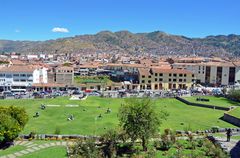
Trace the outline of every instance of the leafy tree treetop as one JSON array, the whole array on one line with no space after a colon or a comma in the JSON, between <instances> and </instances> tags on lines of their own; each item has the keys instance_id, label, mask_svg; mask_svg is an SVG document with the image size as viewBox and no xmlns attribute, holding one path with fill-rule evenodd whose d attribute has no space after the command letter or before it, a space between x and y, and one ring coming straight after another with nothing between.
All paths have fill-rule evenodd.
<instances>
[{"instance_id":1,"label":"leafy tree treetop","mask_svg":"<svg viewBox=\"0 0 240 158\"><path fill-rule=\"evenodd\" d=\"M120 107L119 114L120 125L126 132L130 137L133 142L137 140L137 139L141 139L142 141L142 145L144 150L147 150L146 145L146 141L159 131L159 128L162 122L168 115L168 113L164 111L160 111L159 113L155 110L153 106L154 102L151 99L147 98L141 98L143 99L135 98L129 98L131 99L126 99L126 102Z\"/></svg>"}]
</instances>

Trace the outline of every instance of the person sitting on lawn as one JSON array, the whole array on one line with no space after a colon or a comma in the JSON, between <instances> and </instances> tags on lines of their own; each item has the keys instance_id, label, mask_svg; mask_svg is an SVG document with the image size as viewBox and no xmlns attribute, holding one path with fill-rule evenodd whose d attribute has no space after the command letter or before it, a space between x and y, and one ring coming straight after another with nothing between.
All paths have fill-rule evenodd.
<instances>
[{"instance_id":1,"label":"person sitting on lawn","mask_svg":"<svg viewBox=\"0 0 240 158\"><path fill-rule=\"evenodd\" d=\"M109 108L108 108L106 113L111 113L111 109Z\"/></svg>"},{"instance_id":2,"label":"person sitting on lawn","mask_svg":"<svg viewBox=\"0 0 240 158\"><path fill-rule=\"evenodd\" d=\"M102 118L102 116L103 115L99 114L98 118Z\"/></svg>"},{"instance_id":3,"label":"person sitting on lawn","mask_svg":"<svg viewBox=\"0 0 240 158\"><path fill-rule=\"evenodd\" d=\"M40 108L43 110L45 110L46 106L43 104L41 104Z\"/></svg>"},{"instance_id":4,"label":"person sitting on lawn","mask_svg":"<svg viewBox=\"0 0 240 158\"><path fill-rule=\"evenodd\" d=\"M74 120L74 118L72 114L70 115L69 116L67 120L70 121Z\"/></svg>"},{"instance_id":5,"label":"person sitting on lawn","mask_svg":"<svg viewBox=\"0 0 240 158\"><path fill-rule=\"evenodd\" d=\"M38 112L36 112L34 117L39 117L40 115L40 113Z\"/></svg>"}]
</instances>

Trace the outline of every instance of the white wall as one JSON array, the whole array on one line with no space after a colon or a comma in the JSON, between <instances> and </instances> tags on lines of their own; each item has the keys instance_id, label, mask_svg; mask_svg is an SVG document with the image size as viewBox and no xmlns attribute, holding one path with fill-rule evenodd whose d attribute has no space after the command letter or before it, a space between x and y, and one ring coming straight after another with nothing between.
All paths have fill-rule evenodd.
<instances>
[{"instance_id":1,"label":"white wall","mask_svg":"<svg viewBox=\"0 0 240 158\"><path fill-rule=\"evenodd\" d=\"M235 81L240 83L240 66L235 68L237 69L234 71L236 71L235 76Z\"/></svg>"},{"instance_id":2,"label":"white wall","mask_svg":"<svg viewBox=\"0 0 240 158\"><path fill-rule=\"evenodd\" d=\"M221 84L224 85L228 85L229 81L229 67L222 67L222 80Z\"/></svg>"},{"instance_id":3,"label":"white wall","mask_svg":"<svg viewBox=\"0 0 240 158\"><path fill-rule=\"evenodd\" d=\"M38 68L40 69L35 69L33 72L33 83L47 83L48 82L47 78L48 80L47 75L47 68Z\"/></svg>"}]
</instances>

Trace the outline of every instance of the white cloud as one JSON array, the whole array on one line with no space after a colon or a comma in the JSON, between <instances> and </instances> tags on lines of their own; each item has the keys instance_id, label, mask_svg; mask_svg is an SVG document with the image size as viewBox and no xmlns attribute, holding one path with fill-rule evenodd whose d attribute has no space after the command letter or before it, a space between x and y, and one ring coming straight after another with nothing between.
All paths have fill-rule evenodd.
<instances>
[{"instance_id":1,"label":"white cloud","mask_svg":"<svg viewBox=\"0 0 240 158\"><path fill-rule=\"evenodd\" d=\"M17 33L22 32L18 29L16 29L15 32Z\"/></svg>"},{"instance_id":2,"label":"white cloud","mask_svg":"<svg viewBox=\"0 0 240 158\"><path fill-rule=\"evenodd\" d=\"M64 33L68 33L70 31L66 28L56 27L52 29L52 32L57 32Z\"/></svg>"}]
</instances>

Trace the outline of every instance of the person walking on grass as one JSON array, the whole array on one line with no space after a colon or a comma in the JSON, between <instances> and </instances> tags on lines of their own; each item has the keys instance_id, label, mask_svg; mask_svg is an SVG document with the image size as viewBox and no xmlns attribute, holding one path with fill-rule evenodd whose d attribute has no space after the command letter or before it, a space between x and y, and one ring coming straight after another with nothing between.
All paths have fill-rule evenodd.
<instances>
[{"instance_id":1,"label":"person walking on grass","mask_svg":"<svg viewBox=\"0 0 240 158\"><path fill-rule=\"evenodd\" d=\"M230 138L232 135L232 130L229 128L228 128L226 133L227 137L227 142L230 142Z\"/></svg>"}]
</instances>

